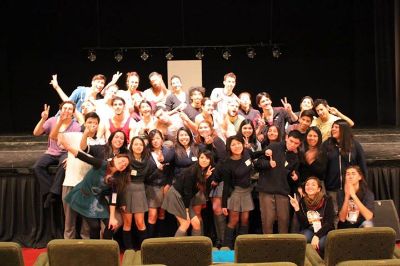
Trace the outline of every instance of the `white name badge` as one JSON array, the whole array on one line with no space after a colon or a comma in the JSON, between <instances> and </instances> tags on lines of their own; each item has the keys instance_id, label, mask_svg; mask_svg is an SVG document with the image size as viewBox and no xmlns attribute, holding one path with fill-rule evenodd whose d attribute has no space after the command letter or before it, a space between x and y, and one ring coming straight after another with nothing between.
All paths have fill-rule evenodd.
<instances>
[{"instance_id":1,"label":"white name badge","mask_svg":"<svg viewBox=\"0 0 400 266\"><path fill-rule=\"evenodd\" d=\"M112 198L111 202L112 204L116 204L117 202L117 193L112 193Z\"/></svg>"},{"instance_id":2,"label":"white name badge","mask_svg":"<svg viewBox=\"0 0 400 266\"><path fill-rule=\"evenodd\" d=\"M246 166L250 166L251 164L251 160L249 159L245 161Z\"/></svg>"},{"instance_id":3,"label":"white name badge","mask_svg":"<svg viewBox=\"0 0 400 266\"><path fill-rule=\"evenodd\" d=\"M313 223L312 221L314 233L318 232L321 228L322 227L321 222L322 221L314 221Z\"/></svg>"},{"instance_id":4,"label":"white name badge","mask_svg":"<svg viewBox=\"0 0 400 266\"><path fill-rule=\"evenodd\" d=\"M198 158L194 156L194 157L191 158L192 161L197 161L198 159Z\"/></svg>"},{"instance_id":5,"label":"white name badge","mask_svg":"<svg viewBox=\"0 0 400 266\"><path fill-rule=\"evenodd\" d=\"M347 221L349 221L351 223L356 223L359 215L358 211L350 211L348 212Z\"/></svg>"},{"instance_id":6,"label":"white name badge","mask_svg":"<svg viewBox=\"0 0 400 266\"><path fill-rule=\"evenodd\" d=\"M137 174L137 170L133 170L135 169L131 170L131 174L132 176L136 176Z\"/></svg>"}]
</instances>

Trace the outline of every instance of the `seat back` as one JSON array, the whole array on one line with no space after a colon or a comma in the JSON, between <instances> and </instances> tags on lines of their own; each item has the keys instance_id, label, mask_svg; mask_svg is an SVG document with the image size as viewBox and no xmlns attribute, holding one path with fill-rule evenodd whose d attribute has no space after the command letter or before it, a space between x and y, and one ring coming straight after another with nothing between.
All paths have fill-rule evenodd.
<instances>
[{"instance_id":1,"label":"seat back","mask_svg":"<svg viewBox=\"0 0 400 266\"><path fill-rule=\"evenodd\" d=\"M112 266L120 266L120 253L118 243L113 240L107 240L89 239L85 240L77 239L70 239L66 240L62 239L51 240L47 245L49 265L66 266L74 265L97 266L103 265Z\"/></svg>"},{"instance_id":2,"label":"seat back","mask_svg":"<svg viewBox=\"0 0 400 266\"><path fill-rule=\"evenodd\" d=\"M235 245L235 262L239 263L274 262L292 262L300 266L304 265L306 246L306 239L304 235L300 234L249 234L245 235L240 235L236 238Z\"/></svg>"},{"instance_id":3,"label":"seat back","mask_svg":"<svg viewBox=\"0 0 400 266\"><path fill-rule=\"evenodd\" d=\"M389 259L385 260L357 260L345 261L341 262L336 266L399 266L400 264L400 259Z\"/></svg>"},{"instance_id":4,"label":"seat back","mask_svg":"<svg viewBox=\"0 0 400 266\"><path fill-rule=\"evenodd\" d=\"M210 238L203 236L186 236L184 237L175 237L153 238L145 239L141 246L141 256L142 264L161 264L177 266L198 265L199 266L212 264L212 242Z\"/></svg>"},{"instance_id":5,"label":"seat back","mask_svg":"<svg viewBox=\"0 0 400 266\"><path fill-rule=\"evenodd\" d=\"M374 203L374 215L373 222L375 227L390 227L394 229L396 233L396 241L400 240L400 226L399 217L393 200L375 200Z\"/></svg>"},{"instance_id":6,"label":"seat back","mask_svg":"<svg viewBox=\"0 0 400 266\"><path fill-rule=\"evenodd\" d=\"M12 242L0 242L0 264L6 266L23 266L24 264L21 247L18 243Z\"/></svg>"},{"instance_id":7,"label":"seat back","mask_svg":"<svg viewBox=\"0 0 400 266\"><path fill-rule=\"evenodd\" d=\"M395 231L389 227L373 227L369 228L356 228L332 230L328 234L325 249L324 262L329 266L338 264L340 262L350 260L363 260L390 259L392 258L395 245Z\"/></svg>"}]
</instances>

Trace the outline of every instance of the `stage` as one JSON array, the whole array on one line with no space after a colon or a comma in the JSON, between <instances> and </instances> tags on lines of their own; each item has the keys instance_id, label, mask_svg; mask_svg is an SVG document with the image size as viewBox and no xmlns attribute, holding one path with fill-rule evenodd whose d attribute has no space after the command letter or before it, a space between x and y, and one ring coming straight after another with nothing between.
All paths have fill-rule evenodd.
<instances>
[{"instance_id":1,"label":"stage","mask_svg":"<svg viewBox=\"0 0 400 266\"><path fill-rule=\"evenodd\" d=\"M46 246L48 241L55 238L63 238L63 213L61 203L53 208L43 209L42 200L39 195L38 186L32 170L32 166L38 158L47 149L47 136L35 137L31 135L22 135L0 136L0 241L15 241L26 247L42 248ZM354 128L354 136L362 145L365 151L368 165L368 183L378 200L392 199L399 212L400 208L400 128L386 128L382 129L374 128Z\"/></svg>"}]
</instances>

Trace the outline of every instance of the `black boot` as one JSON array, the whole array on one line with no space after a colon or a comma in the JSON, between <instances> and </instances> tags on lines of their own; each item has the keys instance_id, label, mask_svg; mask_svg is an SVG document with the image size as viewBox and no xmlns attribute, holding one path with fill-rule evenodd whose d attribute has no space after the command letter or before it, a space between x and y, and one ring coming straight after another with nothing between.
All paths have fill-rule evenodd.
<instances>
[{"instance_id":1,"label":"black boot","mask_svg":"<svg viewBox=\"0 0 400 266\"><path fill-rule=\"evenodd\" d=\"M132 238L132 233L131 231L127 231L123 230L122 234L124 247L125 247L125 250L132 249L133 249Z\"/></svg>"},{"instance_id":2,"label":"black boot","mask_svg":"<svg viewBox=\"0 0 400 266\"><path fill-rule=\"evenodd\" d=\"M139 244L139 249L141 249L141 245L144 240L148 237L148 234L147 229L143 229L145 230L138 230Z\"/></svg>"},{"instance_id":3,"label":"black boot","mask_svg":"<svg viewBox=\"0 0 400 266\"><path fill-rule=\"evenodd\" d=\"M156 224L150 224L150 222L147 226L147 236L148 238L152 238L154 237Z\"/></svg>"},{"instance_id":4,"label":"black boot","mask_svg":"<svg viewBox=\"0 0 400 266\"><path fill-rule=\"evenodd\" d=\"M225 231L224 239L223 244L223 246L229 247L232 251L234 248L234 237L235 229L231 228L228 226L226 226Z\"/></svg>"},{"instance_id":5,"label":"black boot","mask_svg":"<svg viewBox=\"0 0 400 266\"><path fill-rule=\"evenodd\" d=\"M221 214L222 215L214 215L214 221L215 229L217 237L216 243L216 247L219 248L222 246L224 238L224 232L226 225L226 220L225 216Z\"/></svg>"},{"instance_id":6,"label":"black boot","mask_svg":"<svg viewBox=\"0 0 400 266\"><path fill-rule=\"evenodd\" d=\"M238 235L243 235L248 234L249 227L247 226L240 226L238 231Z\"/></svg>"}]
</instances>

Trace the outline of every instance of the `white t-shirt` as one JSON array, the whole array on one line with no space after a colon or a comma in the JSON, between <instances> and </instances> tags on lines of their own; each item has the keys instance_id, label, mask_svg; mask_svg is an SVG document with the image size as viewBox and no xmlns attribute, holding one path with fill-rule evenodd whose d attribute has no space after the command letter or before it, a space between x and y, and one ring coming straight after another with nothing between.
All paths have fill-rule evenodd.
<instances>
[{"instance_id":1,"label":"white t-shirt","mask_svg":"<svg viewBox=\"0 0 400 266\"><path fill-rule=\"evenodd\" d=\"M64 181L62 186L69 186L73 187L82 181L82 180L86 174L92 167L91 165L86 163L75 157L72 153L68 152L66 172ZM65 141L69 143L73 147L79 149L81 140L83 133L81 132L71 132L67 133L63 133Z\"/></svg>"}]
</instances>

